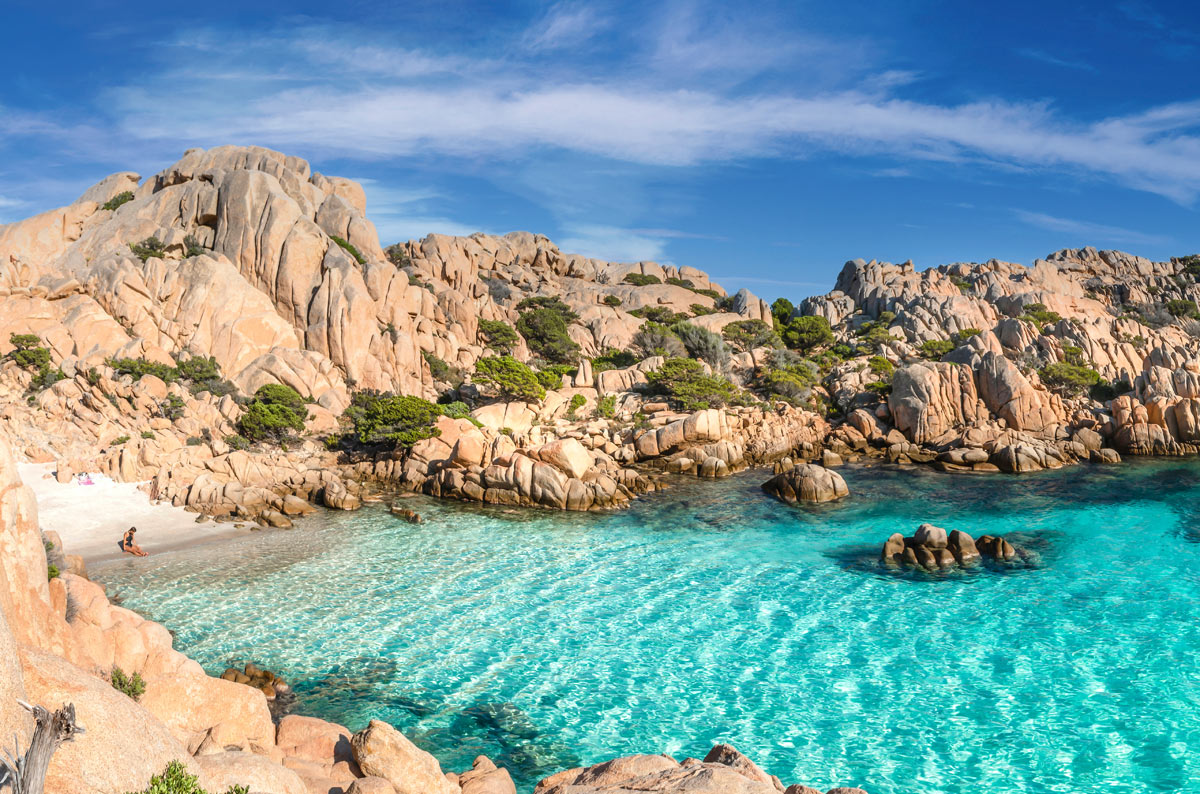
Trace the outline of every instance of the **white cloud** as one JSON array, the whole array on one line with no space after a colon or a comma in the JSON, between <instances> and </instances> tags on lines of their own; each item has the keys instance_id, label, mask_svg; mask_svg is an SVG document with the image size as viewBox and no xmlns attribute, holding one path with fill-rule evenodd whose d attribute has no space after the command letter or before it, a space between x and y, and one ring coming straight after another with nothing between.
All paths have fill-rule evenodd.
<instances>
[{"instance_id":1,"label":"white cloud","mask_svg":"<svg viewBox=\"0 0 1200 794\"><path fill-rule=\"evenodd\" d=\"M1060 57L1041 50L1030 48L1022 48L1017 51L1018 56L1065 68L1087 71L1095 71L1096 67L1084 61Z\"/></svg>"},{"instance_id":2,"label":"white cloud","mask_svg":"<svg viewBox=\"0 0 1200 794\"><path fill-rule=\"evenodd\" d=\"M1028 225L1065 235L1071 236L1078 243L1088 245L1111 243L1123 243L1141 245L1163 245L1171 241L1167 236L1150 234L1120 227L1058 217L1047 214L1017 209L1014 213L1020 221Z\"/></svg>"},{"instance_id":3,"label":"white cloud","mask_svg":"<svg viewBox=\"0 0 1200 794\"><path fill-rule=\"evenodd\" d=\"M423 238L429 234L442 234L456 236L465 236L486 230L437 214L435 205L442 196L438 191L428 188L407 189L390 187L372 178L360 177L354 179L363 186L367 204L367 215L374 222L382 245Z\"/></svg>"},{"instance_id":4,"label":"white cloud","mask_svg":"<svg viewBox=\"0 0 1200 794\"><path fill-rule=\"evenodd\" d=\"M522 38L523 45L532 50L543 51L559 50L583 44L609 25L608 21L599 15L594 6L579 2L559 2L550 8L546 15L534 23Z\"/></svg>"},{"instance_id":5,"label":"white cloud","mask_svg":"<svg viewBox=\"0 0 1200 794\"><path fill-rule=\"evenodd\" d=\"M666 245L664 238L617 227L594 224L574 224L566 226L564 238L557 242L560 250L593 258L619 262L662 261Z\"/></svg>"}]
</instances>

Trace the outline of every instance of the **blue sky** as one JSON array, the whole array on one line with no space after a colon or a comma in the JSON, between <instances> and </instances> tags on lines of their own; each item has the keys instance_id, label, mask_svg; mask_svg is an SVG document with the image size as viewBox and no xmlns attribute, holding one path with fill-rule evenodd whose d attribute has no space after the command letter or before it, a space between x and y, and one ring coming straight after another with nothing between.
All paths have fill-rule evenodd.
<instances>
[{"instance_id":1,"label":"blue sky","mask_svg":"<svg viewBox=\"0 0 1200 794\"><path fill-rule=\"evenodd\" d=\"M547 234L565 250L616 260L652 259L704 268L727 286L794 298L828 290L845 259L914 260L920 266L995 258L1026 263L1060 248L1089 244L1161 258L1200 251L1200 11L1195 3L1134 0L1119 2L943 2L583 3L210 2L172 12L161 2L51 4L6 0L6 44L0 55L0 223L70 202L90 184L118 169L153 174L193 146L259 144L304 157L318 170L361 180L383 243L437 233L529 231Z\"/></svg>"}]
</instances>

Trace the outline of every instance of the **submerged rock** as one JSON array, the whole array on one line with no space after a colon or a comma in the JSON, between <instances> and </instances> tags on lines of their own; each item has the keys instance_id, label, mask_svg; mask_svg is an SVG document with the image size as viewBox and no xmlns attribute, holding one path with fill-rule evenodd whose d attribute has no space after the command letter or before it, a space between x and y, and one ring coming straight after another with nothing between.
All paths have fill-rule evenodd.
<instances>
[{"instance_id":1,"label":"submerged rock","mask_svg":"<svg viewBox=\"0 0 1200 794\"><path fill-rule=\"evenodd\" d=\"M825 502L837 500L848 495L849 491L842 476L836 472L816 464L801 464L776 475L762 485L763 490L774 497L790 504L801 502Z\"/></svg>"}]
</instances>

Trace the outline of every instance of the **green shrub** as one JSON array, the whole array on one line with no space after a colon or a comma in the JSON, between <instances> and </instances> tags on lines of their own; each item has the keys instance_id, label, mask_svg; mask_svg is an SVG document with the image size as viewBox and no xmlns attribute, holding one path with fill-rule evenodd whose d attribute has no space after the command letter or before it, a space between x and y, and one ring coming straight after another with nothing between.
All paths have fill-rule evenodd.
<instances>
[{"instance_id":1,"label":"green shrub","mask_svg":"<svg viewBox=\"0 0 1200 794\"><path fill-rule=\"evenodd\" d=\"M771 305L771 311L775 326L787 325L795 311L795 305L789 300L780 296Z\"/></svg>"},{"instance_id":2,"label":"green shrub","mask_svg":"<svg viewBox=\"0 0 1200 794\"><path fill-rule=\"evenodd\" d=\"M957 344L961 344L971 337L978 335L982 333L981 329L972 327L960 330L953 335L953 341Z\"/></svg>"},{"instance_id":3,"label":"green shrub","mask_svg":"<svg viewBox=\"0 0 1200 794\"><path fill-rule=\"evenodd\" d=\"M692 411L707 408L719 408L727 404L737 396L737 388L725 378L704 374L702 363L690 358L670 358L657 370L646 374L653 393L663 395L678 403L686 410Z\"/></svg>"},{"instance_id":4,"label":"green shrub","mask_svg":"<svg viewBox=\"0 0 1200 794\"><path fill-rule=\"evenodd\" d=\"M1065 362L1058 362L1046 366L1039 370L1039 375L1044 383L1052 389L1064 395L1073 396L1081 394L1100 383L1101 377L1097 371L1087 366Z\"/></svg>"},{"instance_id":5,"label":"green shrub","mask_svg":"<svg viewBox=\"0 0 1200 794\"><path fill-rule=\"evenodd\" d=\"M251 444L250 440L240 434L231 434L225 436L223 440L225 444L229 446L233 450L245 450L250 448Z\"/></svg>"},{"instance_id":6,"label":"green shrub","mask_svg":"<svg viewBox=\"0 0 1200 794\"><path fill-rule=\"evenodd\" d=\"M798 362L783 368L767 368L759 372L758 385L772 400L781 400L797 406L806 402L811 398L812 389L818 378L818 369L810 362Z\"/></svg>"},{"instance_id":7,"label":"green shrub","mask_svg":"<svg viewBox=\"0 0 1200 794\"><path fill-rule=\"evenodd\" d=\"M171 383L179 379L179 370L175 367L141 358L108 358L105 363L110 367L115 370L118 375L130 375L135 382L146 374L152 375L162 380L166 383Z\"/></svg>"},{"instance_id":8,"label":"green shrub","mask_svg":"<svg viewBox=\"0 0 1200 794\"><path fill-rule=\"evenodd\" d=\"M1093 399L1099 402L1108 402L1123 394L1130 392L1132 388L1128 381L1120 381L1108 382L1102 381L1092 386L1089 390L1089 396Z\"/></svg>"},{"instance_id":9,"label":"green shrub","mask_svg":"<svg viewBox=\"0 0 1200 794\"><path fill-rule=\"evenodd\" d=\"M126 794L208 794L200 785L197 777L188 773L183 763L179 761L171 761L162 773L152 777L148 788L141 792L130 792ZM249 788L244 785L233 785L224 794L249 794Z\"/></svg>"},{"instance_id":10,"label":"green shrub","mask_svg":"<svg viewBox=\"0 0 1200 794\"><path fill-rule=\"evenodd\" d=\"M364 391L354 394L344 416L353 426L355 435L362 444L410 448L419 441L440 435L440 430L433 426L443 411L436 405L426 400L413 396Z\"/></svg>"},{"instance_id":11,"label":"green shrub","mask_svg":"<svg viewBox=\"0 0 1200 794\"><path fill-rule=\"evenodd\" d=\"M892 385L890 382L882 381L875 381L865 385L865 389L869 392L873 393L881 397L885 397L891 393L892 389Z\"/></svg>"},{"instance_id":12,"label":"green shrub","mask_svg":"<svg viewBox=\"0 0 1200 794\"><path fill-rule=\"evenodd\" d=\"M166 244L154 236L143 239L140 243L130 243L129 247L133 254L144 262L148 259L154 257L164 257Z\"/></svg>"},{"instance_id":13,"label":"green shrub","mask_svg":"<svg viewBox=\"0 0 1200 794\"><path fill-rule=\"evenodd\" d=\"M671 326L671 330L680 340L690 356L707 362L714 370L723 371L728 368L730 360L730 353L721 336L710 330L684 322L678 322Z\"/></svg>"},{"instance_id":14,"label":"green shrub","mask_svg":"<svg viewBox=\"0 0 1200 794\"><path fill-rule=\"evenodd\" d=\"M202 382L220 379L220 369L214 357L192 356L183 360L177 360L175 370L180 379L196 382Z\"/></svg>"},{"instance_id":15,"label":"green shrub","mask_svg":"<svg viewBox=\"0 0 1200 794\"><path fill-rule=\"evenodd\" d=\"M102 209L112 211L114 211L124 204L134 199L134 193L131 191L123 191L112 198L102 205Z\"/></svg>"},{"instance_id":16,"label":"green shrub","mask_svg":"<svg viewBox=\"0 0 1200 794\"><path fill-rule=\"evenodd\" d=\"M403 244L398 243L390 246L385 249L385 254L389 262L400 268L412 267L412 262L411 258Z\"/></svg>"},{"instance_id":17,"label":"green shrub","mask_svg":"<svg viewBox=\"0 0 1200 794\"><path fill-rule=\"evenodd\" d=\"M582 394L577 394L572 396L568 406L568 409L566 414L567 418L572 420L576 419L576 411L587 403L586 399Z\"/></svg>"},{"instance_id":18,"label":"green shrub","mask_svg":"<svg viewBox=\"0 0 1200 794\"><path fill-rule=\"evenodd\" d=\"M110 680L112 687L136 701L145 692L145 683L139 673L135 672L129 677L120 667L114 666L110 673Z\"/></svg>"},{"instance_id":19,"label":"green shrub","mask_svg":"<svg viewBox=\"0 0 1200 794\"><path fill-rule=\"evenodd\" d=\"M881 356L873 356L868 359L868 366L873 374L883 377L889 378L893 375L895 367L889 360Z\"/></svg>"},{"instance_id":20,"label":"green shrub","mask_svg":"<svg viewBox=\"0 0 1200 794\"><path fill-rule=\"evenodd\" d=\"M444 415L453 419L463 419L470 418L470 409L468 405L461 401L454 401L441 406L441 410Z\"/></svg>"},{"instance_id":21,"label":"green shrub","mask_svg":"<svg viewBox=\"0 0 1200 794\"><path fill-rule=\"evenodd\" d=\"M484 357L476 362L475 382L495 388L503 398L516 399L532 402L539 401L545 397L545 389L531 369L524 364L508 356Z\"/></svg>"},{"instance_id":22,"label":"green shrub","mask_svg":"<svg viewBox=\"0 0 1200 794\"><path fill-rule=\"evenodd\" d=\"M927 340L920 345L918 349L922 357L932 360L939 360L955 348L955 344L947 340Z\"/></svg>"},{"instance_id":23,"label":"green shrub","mask_svg":"<svg viewBox=\"0 0 1200 794\"><path fill-rule=\"evenodd\" d=\"M636 273L628 273L623 277L623 282L639 287L662 283L660 279L655 276Z\"/></svg>"},{"instance_id":24,"label":"green shrub","mask_svg":"<svg viewBox=\"0 0 1200 794\"><path fill-rule=\"evenodd\" d=\"M649 321L668 325L688 319L687 314L677 313L667 306L651 305L628 311L628 313L633 316Z\"/></svg>"},{"instance_id":25,"label":"green shrub","mask_svg":"<svg viewBox=\"0 0 1200 794\"><path fill-rule=\"evenodd\" d=\"M821 347L833 344L835 340L830 324L826 318L819 316L797 316L781 324L777 323L776 330L784 344L789 348L807 353Z\"/></svg>"},{"instance_id":26,"label":"green shrub","mask_svg":"<svg viewBox=\"0 0 1200 794\"><path fill-rule=\"evenodd\" d=\"M47 564L47 572L48 580L52 580L59 577L61 573L59 569L56 565L52 564Z\"/></svg>"},{"instance_id":27,"label":"green shrub","mask_svg":"<svg viewBox=\"0 0 1200 794\"><path fill-rule=\"evenodd\" d=\"M708 307L701 304L694 304L689 305L690 314L694 317L709 315L717 313L717 309L713 307Z\"/></svg>"},{"instance_id":28,"label":"green shrub","mask_svg":"<svg viewBox=\"0 0 1200 794\"><path fill-rule=\"evenodd\" d=\"M622 305L622 300L618 296L614 295L606 295L603 301L604 305L615 307Z\"/></svg>"},{"instance_id":29,"label":"green shrub","mask_svg":"<svg viewBox=\"0 0 1200 794\"><path fill-rule=\"evenodd\" d=\"M48 367L50 362L50 350L46 347L40 346L41 339L35 334L17 334L10 334L9 340L15 349L8 354L8 358L14 361L22 368L36 370Z\"/></svg>"},{"instance_id":30,"label":"green shrub","mask_svg":"<svg viewBox=\"0 0 1200 794\"><path fill-rule=\"evenodd\" d=\"M183 417L185 413L185 404L182 398L174 394L168 394L166 398L158 404L158 409L159 415L168 420L173 422Z\"/></svg>"},{"instance_id":31,"label":"green shrub","mask_svg":"<svg viewBox=\"0 0 1200 794\"><path fill-rule=\"evenodd\" d=\"M631 352L622 350L610 349L602 355L591 359L593 373L598 374L604 371L629 367L637 363L639 359Z\"/></svg>"},{"instance_id":32,"label":"green shrub","mask_svg":"<svg viewBox=\"0 0 1200 794\"><path fill-rule=\"evenodd\" d=\"M198 239L192 235L186 235L183 242L185 249L185 257L195 257L209 252L209 249L201 245Z\"/></svg>"},{"instance_id":33,"label":"green shrub","mask_svg":"<svg viewBox=\"0 0 1200 794\"><path fill-rule=\"evenodd\" d=\"M481 319L478 322L478 333L488 347L502 354L510 353L520 338L515 330L505 322Z\"/></svg>"},{"instance_id":34,"label":"green shrub","mask_svg":"<svg viewBox=\"0 0 1200 794\"><path fill-rule=\"evenodd\" d=\"M517 323L517 329L525 339L531 350L541 358L552 363L568 363L578 359L580 348L568 335L567 327L579 318L567 305L557 298L536 297L525 299L518 304L518 310L522 311Z\"/></svg>"},{"instance_id":35,"label":"green shrub","mask_svg":"<svg viewBox=\"0 0 1200 794\"><path fill-rule=\"evenodd\" d=\"M431 375L435 381L449 383L452 388L456 388L463 383L463 375L459 369L449 364L429 351L422 351L422 356L430 368Z\"/></svg>"},{"instance_id":36,"label":"green shrub","mask_svg":"<svg viewBox=\"0 0 1200 794\"><path fill-rule=\"evenodd\" d=\"M612 418L615 414L616 396L611 394L600 398L597 403L596 411L599 416L606 418Z\"/></svg>"},{"instance_id":37,"label":"green shrub","mask_svg":"<svg viewBox=\"0 0 1200 794\"><path fill-rule=\"evenodd\" d=\"M760 320L744 320L732 322L723 328L722 335L727 342L737 350L741 352L748 352L761 347L770 347L774 348L782 346L782 341L772 326L768 325Z\"/></svg>"},{"instance_id":38,"label":"green shrub","mask_svg":"<svg viewBox=\"0 0 1200 794\"><path fill-rule=\"evenodd\" d=\"M539 382L546 390L554 390L562 388L562 376L567 375L574 376L578 369L568 364L546 365L534 374Z\"/></svg>"},{"instance_id":39,"label":"green shrub","mask_svg":"<svg viewBox=\"0 0 1200 794\"><path fill-rule=\"evenodd\" d=\"M265 384L255 392L253 400L259 402L287 407L294 412L301 421L306 420L308 415L305 399L292 387L282 384Z\"/></svg>"},{"instance_id":40,"label":"green shrub","mask_svg":"<svg viewBox=\"0 0 1200 794\"><path fill-rule=\"evenodd\" d=\"M1020 319L1035 323L1039 326L1058 323L1062 318L1058 313L1048 310L1044 304L1038 303L1033 303L1025 306L1024 311Z\"/></svg>"},{"instance_id":41,"label":"green shrub","mask_svg":"<svg viewBox=\"0 0 1200 794\"><path fill-rule=\"evenodd\" d=\"M115 438L111 443L111 445L122 445L130 440L130 435L122 435Z\"/></svg>"},{"instance_id":42,"label":"green shrub","mask_svg":"<svg viewBox=\"0 0 1200 794\"><path fill-rule=\"evenodd\" d=\"M358 249L346 240L338 236L331 235L330 239L352 256L359 265L365 264L366 260L358 250Z\"/></svg>"},{"instance_id":43,"label":"green shrub","mask_svg":"<svg viewBox=\"0 0 1200 794\"><path fill-rule=\"evenodd\" d=\"M1179 299L1166 302L1166 309L1173 317L1181 317L1185 316L1194 318L1200 316L1195 301Z\"/></svg>"},{"instance_id":44,"label":"green shrub","mask_svg":"<svg viewBox=\"0 0 1200 794\"><path fill-rule=\"evenodd\" d=\"M858 331L859 345L868 349L877 351L897 340L891 334L884 323L872 321L864 324Z\"/></svg>"},{"instance_id":45,"label":"green shrub","mask_svg":"<svg viewBox=\"0 0 1200 794\"><path fill-rule=\"evenodd\" d=\"M682 342L669 327L649 321L644 323L631 341L632 348L644 358L659 355L669 358L685 356L686 352Z\"/></svg>"},{"instance_id":46,"label":"green shrub","mask_svg":"<svg viewBox=\"0 0 1200 794\"><path fill-rule=\"evenodd\" d=\"M304 428L303 421L287 406L256 401L249 403L237 423L241 435L252 441L279 440L286 438L292 432L301 432Z\"/></svg>"},{"instance_id":47,"label":"green shrub","mask_svg":"<svg viewBox=\"0 0 1200 794\"><path fill-rule=\"evenodd\" d=\"M250 441L279 440L285 439L292 432L302 432L308 413L304 399L294 388L281 384L267 384L260 387L238 421L239 433Z\"/></svg>"},{"instance_id":48,"label":"green shrub","mask_svg":"<svg viewBox=\"0 0 1200 794\"><path fill-rule=\"evenodd\" d=\"M186 446L198 446L204 443L202 438L198 436L191 436L186 439Z\"/></svg>"},{"instance_id":49,"label":"green shrub","mask_svg":"<svg viewBox=\"0 0 1200 794\"><path fill-rule=\"evenodd\" d=\"M972 286L970 282L964 278L957 276L951 276L950 280L962 293L966 293L970 291Z\"/></svg>"},{"instance_id":50,"label":"green shrub","mask_svg":"<svg viewBox=\"0 0 1200 794\"><path fill-rule=\"evenodd\" d=\"M146 430L141 432L141 438L146 439L156 439L156 434L152 431Z\"/></svg>"}]
</instances>

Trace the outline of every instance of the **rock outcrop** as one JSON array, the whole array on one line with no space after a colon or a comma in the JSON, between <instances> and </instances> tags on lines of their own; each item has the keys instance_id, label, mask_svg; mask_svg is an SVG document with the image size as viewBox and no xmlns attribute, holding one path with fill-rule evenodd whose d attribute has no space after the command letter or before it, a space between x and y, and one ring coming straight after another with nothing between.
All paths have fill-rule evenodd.
<instances>
[{"instance_id":1,"label":"rock outcrop","mask_svg":"<svg viewBox=\"0 0 1200 794\"><path fill-rule=\"evenodd\" d=\"M778 499L790 504L801 502L818 503L838 500L850 494L848 488L842 476L837 472L816 464L801 464L787 467L762 485L763 490Z\"/></svg>"},{"instance_id":2,"label":"rock outcrop","mask_svg":"<svg viewBox=\"0 0 1200 794\"><path fill-rule=\"evenodd\" d=\"M947 534L945 529L927 523L919 526L912 537L906 537L899 533L892 534L883 546L880 559L886 566L919 568L929 571L974 567L986 561L999 564L1010 563L1029 563L1033 556L1024 549L1018 549L1003 537L984 535L976 539L961 530L954 530Z\"/></svg>"}]
</instances>

